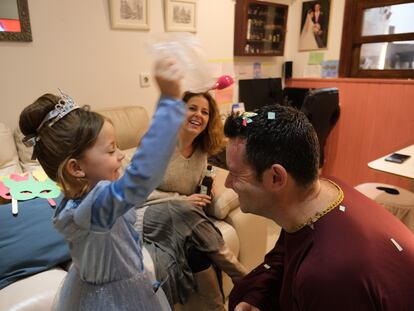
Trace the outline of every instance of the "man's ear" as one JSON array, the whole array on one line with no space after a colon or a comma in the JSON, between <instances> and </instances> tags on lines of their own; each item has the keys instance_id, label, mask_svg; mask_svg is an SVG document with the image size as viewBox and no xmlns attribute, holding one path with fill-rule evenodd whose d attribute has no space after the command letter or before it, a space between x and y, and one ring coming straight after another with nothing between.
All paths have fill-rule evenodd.
<instances>
[{"instance_id":1,"label":"man's ear","mask_svg":"<svg viewBox=\"0 0 414 311\"><path fill-rule=\"evenodd\" d=\"M72 158L68 160L65 167L67 172L72 176L76 177L77 178L81 178L85 177L85 173L80 166L77 159Z\"/></svg>"},{"instance_id":2,"label":"man's ear","mask_svg":"<svg viewBox=\"0 0 414 311\"><path fill-rule=\"evenodd\" d=\"M287 172L285 168L279 164L273 164L268 171L268 179L272 189L277 190L284 188L288 180L288 176Z\"/></svg>"}]
</instances>

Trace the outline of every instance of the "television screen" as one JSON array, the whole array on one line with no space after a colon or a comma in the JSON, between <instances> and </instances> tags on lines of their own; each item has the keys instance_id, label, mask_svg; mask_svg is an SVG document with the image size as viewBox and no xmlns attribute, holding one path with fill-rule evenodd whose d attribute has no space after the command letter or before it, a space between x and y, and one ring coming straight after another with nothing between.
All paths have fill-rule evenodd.
<instances>
[{"instance_id":1,"label":"television screen","mask_svg":"<svg viewBox=\"0 0 414 311\"><path fill-rule=\"evenodd\" d=\"M9 19L4 19L0 18L0 31L13 32L21 32L21 27L20 22L19 20Z\"/></svg>"},{"instance_id":2,"label":"television screen","mask_svg":"<svg viewBox=\"0 0 414 311\"><path fill-rule=\"evenodd\" d=\"M282 87L281 78L267 78L265 79L251 79L239 80L239 102L243 102L245 107L245 111L253 111L253 110L266 105L282 104L283 95L282 94Z\"/></svg>"}]
</instances>

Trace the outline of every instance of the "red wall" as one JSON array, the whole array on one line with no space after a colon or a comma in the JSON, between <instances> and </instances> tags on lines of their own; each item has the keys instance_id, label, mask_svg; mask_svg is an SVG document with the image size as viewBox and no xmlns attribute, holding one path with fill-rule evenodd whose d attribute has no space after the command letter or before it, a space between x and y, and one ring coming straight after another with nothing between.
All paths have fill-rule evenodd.
<instances>
[{"instance_id":1,"label":"red wall","mask_svg":"<svg viewBox=\"0 0 414 311\"><path fill-rule=\"evenodd\" d=\"M286 82L286 86L293 87L319 88L330 87L337 87L339 91L341 114L339 121L329 137L325 151L326 163L323 171L324 175L332 175L342 179L354 186L364 182L384 182L410 189L413 183L410 179L374 170L366 166L368 162L414 143L414 81L405 80L353 79L292 79Z\"/></svg>"}]
</instances>

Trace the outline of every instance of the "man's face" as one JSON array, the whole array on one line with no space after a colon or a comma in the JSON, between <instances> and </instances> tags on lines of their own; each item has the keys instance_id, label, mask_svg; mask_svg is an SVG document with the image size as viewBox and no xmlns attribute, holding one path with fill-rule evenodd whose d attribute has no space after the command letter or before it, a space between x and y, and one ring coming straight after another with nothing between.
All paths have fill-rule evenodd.
<instances>
[{"instance_id":1,"label":"man's face","mask_svg":"<svg viewBox=\"0 0 414 311\"><path fill-rule=\"evenodd\" d=\"M228 141L226 152L227 165L229 170L229 173L226 179L225 186L234 190L238 194L240 203L241 210L245 213L251 213L261 215L263 212L266 194L263 185L263 183L257 180L255 171L251 166L247 164L245 159L246 155L246 140L238 138L233 138Z\"/></svg>"}]
</instances>

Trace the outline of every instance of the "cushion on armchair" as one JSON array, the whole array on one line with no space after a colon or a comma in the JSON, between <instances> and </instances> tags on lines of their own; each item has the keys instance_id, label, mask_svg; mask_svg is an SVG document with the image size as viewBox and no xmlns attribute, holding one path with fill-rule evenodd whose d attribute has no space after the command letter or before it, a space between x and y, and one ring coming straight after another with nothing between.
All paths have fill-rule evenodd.
<instances>
[{"instance_id":1,"label":"cushion on armchair","mask_svg":"<svg viewBox=\"0 0 414 311\"><path fill-rule=\"evenodd\" d=\"M14 134L14 141L16 145L17 149L18 157L19 155L20 164L24 172L29 171L33 171L42 170L41 166L37 160L33 160L31 159L33 151L33 147L28 147L23 144L22 140L24 136L21 132L19 128L17 127L14 131L13 136Z\"/></svg>"},{"instance_id":2,"label":"cushion on armchair","mask_svg":"<svg viewBox=\"0 0 414 311\"><path fill-rule=\"evenodd\" d=\"M205 209L206 214L220 220L225 219L230 212L239 206L238 195L231 189L225 188L225 180L229 171L216 167L214 167L215 178L214 183L214 195L212 203L208 206Z\"/></svg>"},{"instance_id":3,"label":"cushion on armchair","mask_svg":"<svg viewBox=\"0 0 414 311\"><path fill-rule=\"evenodd\" d=\"M98 113L111 120L113 125L116 130L116 136L118 147L122 150L124 150L136 147L144 134L147 130L149 125L149 120L148 115L144 107L138 106L126 106L124 107L105 108L97 110Z\"/></svg>"},{"instance_id":4,"label":"cushion on armchair","mask_svg":"<svg viewBox=\"0 0 414 311\"><path fill-rule=\"evenodd\" d=\"M215 218L221 220L225 219L230 212L235 208L239 207L239 202L237 194L231 189L224 189L218 193L215 193L212 204L208 205L205 209L206 214Z\"/></svg>"},{"instance_id":5,"label":"cushion on armchair","mask_svg":"<svg viewBox=\"0 0 414 311\"><path fill-rule=\"evenodd\" d=\"M17 217L13 216L11 210L11 204L6 204L0 205L0 289L20 279L45 270L70 260L69 250L63 236L58 233L54 228L52 222L53 210L46 199L38 198L31 200L18 202L19 212ZM62 196L53 200L59 203Z\"/></svg>"},{"instance_id":6,"label":"cushion on armchair","mask_svg":"<svg viewBox=\"0 0 414 311\"><path fill-rule=\"evenodd\" d=\"M12 131L4 125L5 124L0 123L0 139L1 143L0 154L0 176L5 175L12 173L20 173L21 171L19 164L18 154L15 145L13 137Z\"/></svg>"}]
</instances>

